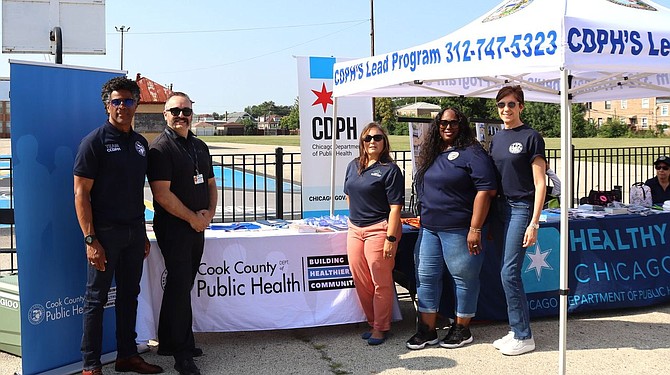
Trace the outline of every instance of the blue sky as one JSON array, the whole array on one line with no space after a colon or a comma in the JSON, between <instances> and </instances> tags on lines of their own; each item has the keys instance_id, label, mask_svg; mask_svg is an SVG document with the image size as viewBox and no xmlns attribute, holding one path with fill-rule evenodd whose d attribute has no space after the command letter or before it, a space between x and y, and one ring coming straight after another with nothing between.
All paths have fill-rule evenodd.
<instances>
[{"instance_id":1,"label":"blue sky","mask_svg":"<svg viewBox=\"0 0 670 375\"><path fill-rule=\"evenodd\" d=\"M173 0L106 0L106 55L64 55L63 64L116 69L120 69L120 33L115 31L115 26L131 27L124 37L124 68L132 79L139 73L163 85L173 84L173 89L188 92L195 101L194 109L199 113L241 111L244 107L270 100L282 105L292 105L298 93L296 56L327 56L356 58L370 55L370 2L365 0L345 0L333 2L294 0L272 1L250 0L242 1L210 0L177 1ZM377 0L374 4L375 38L375 53L384 53L431 41L458 29L499 4L499 0L450 1L422 0L411 2L404 0ZM53 56L37 54L3 54L0 60L0 76L9 77L9 59L36 61L53 61ZM670 7L670 0L655 0L659 4Z\"/></svg>"}]
</instances>

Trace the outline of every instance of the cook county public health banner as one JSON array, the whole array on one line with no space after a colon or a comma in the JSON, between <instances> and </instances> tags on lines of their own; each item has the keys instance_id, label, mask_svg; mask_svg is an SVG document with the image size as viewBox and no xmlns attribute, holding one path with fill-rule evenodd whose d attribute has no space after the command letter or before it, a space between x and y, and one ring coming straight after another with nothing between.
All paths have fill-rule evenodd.
<instances>
[{"instance_id":1,"label":"cook county public health banner","mask_svg":"<svg viewBox=\"0 0 670 375\"><path fill-rule=\"evenodd\" d=\"M287 230L233 233L221 233L221 238L213 238L218 232L208 230L203 257L191 293L193 309L193 327L196 332L216 332L285 329L351 323L365 321L365 317L356 294L346 252L346 232L322 233L296 233ZM163 258L156 244L152 241L152 250L145 265L142 281L137 326L138 340L145 341L155 338L166 273ZM393 315L395 320L402 319L399 308L396 302Z\"/></svg>"},{"instance_id":2,"label":"cook county public health banner","mask_svg":"<svg viewBox=\"0 0 670 375\"><path fill-rule=\"evenodd\" d=\"M22 368L24 374L35 374L81 361L80 347L87 265L82 235L77 222L73 199L73 163L80 140L95 127L104 123L106 116L100 96L102 84L114 76L122 75L117 71L106 71L58 65L10 61L11 82L13 175L17 248L18 252L21 318ZM114 318L113 309L106 309L105 318L103 352L115 351Z\"/></svg>"},{"instance_id":3,"label":"cook county public health banner","mask_svg":"<svg viewBox=\"0 0 670 375\"><path fill-rule=\"evenodd\" d=\"M333 135L333 101L332 97L333 67L336 61L347 61L330 57L297 57L298 66L301 152L303 201L303 217L316 217L330 214L332 136L336 136L335 205L335 214L348 214L348 209L343 191L344 178L347 164L359 155L359 142L358 137L365 125L372 121L372 102L370 98L338 98L336 127Z\"/></svg>"},{"instance_id":4,"label":"cook county public health banner","mask_svg":"<svg viewBox=\"0 0 670 375\"><path fill-rule=\"evenodd\" d=\"M644 306L670 301L670 214L653 214L648 216L631 215L613 216L596 219L571 220L569 240L569 283L568 312L578 312ZM527 250L522 271L524 287L527 294L531 317L552 316L558 315L559 298L558 291L560 273L559 262L559 237L558 222L541 224L537 244ZM498 278L500 253L499 241L490 240L485 243L487 258L481 274L492 277L482 277L482 289L477 317L484 319L506 319L504 294Z\"/></svg>"}]
</instances>

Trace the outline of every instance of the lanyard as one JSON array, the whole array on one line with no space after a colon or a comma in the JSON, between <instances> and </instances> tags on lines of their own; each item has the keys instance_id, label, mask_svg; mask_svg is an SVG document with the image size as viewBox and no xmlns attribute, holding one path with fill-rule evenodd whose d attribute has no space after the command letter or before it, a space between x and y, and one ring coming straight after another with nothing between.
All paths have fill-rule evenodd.
<instances>
[{"instance_id":1,"label":"lanyard","mask_svg":"<svg viewBox=\"0 0 670 375\"><path fill-rule=\"evenodd\" d=\"M186 143L190 143L193 151L193 156L178 139L179 136L173 138L174 142L188 155L189 159L193 162L195 170L195 176L199 175L199 167L198 162L197 151L193 143L194 142L188 142L188 138L184 138Z\"/></svg>"}]
</instances>

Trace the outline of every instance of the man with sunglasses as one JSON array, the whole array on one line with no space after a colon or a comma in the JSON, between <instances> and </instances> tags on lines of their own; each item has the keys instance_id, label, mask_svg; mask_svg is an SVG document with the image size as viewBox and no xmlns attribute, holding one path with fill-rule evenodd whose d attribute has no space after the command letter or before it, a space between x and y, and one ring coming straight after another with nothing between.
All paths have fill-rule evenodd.
<instances>
[{"instance_id":1,"label":"man with sunglasses","mask_svg":"<svg viewBox=\"0 0 670 375\"><path fill-rule=\"evenodd\" d=\"M164 258L167 273L158 326L159 355L172 355L175 359L174 368L182 375L200 375L193 358L203 355L202 350L195 347L192 324L191 291L204 248L204 232L214 216L217 202L217 190L208 146L190 131L192 119L192 102L186 93L175 92L168 99L165 106L164 115L167 125L163 132L150 144L148 178L153 195L155 208L154 229L159 247Z\"/></svg>"},{"instance_id":2,"label":"man with sunglasses","mask_svg":"<svg viewBox=\"0 0 670 375\"><path fill-rule=\"evenodd\" d=\"M670 189L669 187L670 183L669 179L670 175L670 157L666 156L659 156L654 163L656 172L656 176L646 181L645 184L650 187L653 204L656 205L663 206L665 201L670 200Z\"/></svg>"},{"instance_id":3,"label":"man with sunglasses","mask_svg":"<svg viewBox=\"0 0 670 375\"><path fill-rule=\"evenodd\" d=\"M83 375L102 374L100 355L102 350L103 314L112 280L116 278L116 297L115 301L117 355L115 371L151 374L164 372L161 367L147 363L138 355L136 343L136 330L137 300L144 258L149 254L149 242L147 238L144 217L144 187L148 161L148 144L144 137L134 132L131 125L140 97L140 90L136 82L125 77L116 77L105 83L102 89L102 101L108 114L108 121L82 139L73 168L76 213L84 238L88 266L83 319L83 334L81 348L83 359Z\"/></svg>"}]
</instances>

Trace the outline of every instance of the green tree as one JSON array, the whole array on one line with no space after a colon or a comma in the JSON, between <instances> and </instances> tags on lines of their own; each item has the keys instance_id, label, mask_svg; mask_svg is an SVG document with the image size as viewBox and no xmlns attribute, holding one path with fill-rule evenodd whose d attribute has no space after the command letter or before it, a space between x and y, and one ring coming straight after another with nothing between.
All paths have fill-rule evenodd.
<instances>
[{"instance_id":1,"label":"green tree","mask_svg":"<svg viewBox=\"0 0 670 375\"><path fill-rule=\"evenodd\" d=\"M223 117L216 112L213 112L212 115L213 119L215 120L219 120Z\"/></svg>"},{"instance_id":2,"label":"green tree","mask_svg":"<svg viewBox=\"0 0 670 375\"><path fill-rule=\"evenodd\" d=\"M241 122L244 126L244 134L247 135L256 135L257 133L258 128L257 123L256 123L252 120L248 118L244 118Z\"/></svg>"},{"instance_id":3,"label":"green tree","mask_svg":"<svg viewBox=\"0 0 670 375\"><path fill-rule=\"evenodd\" d=\"M378 122L385 128L386 128L389 134L396 134L395 130L397 122L396 110L396 106L391 98L384 97L382 98L375 98L374 102L374 120Z\"/></svg>"},{"instance_id":4,"label":"green tree","mask_svg":"<svg viewBox=\"0 0 670 375\"><path fill-rule=\"evenodd\" d=\"M244 110L255 118L258 118L262 116L275 115L285 116L289 114L291 110L291 106L276 105L273 101L265 101L263 103L246 107Z\"/></svg>"},{"instance_id":5,"label":"green tree","mask_svg":"<svg viewBox=\"0 0 670 375\"><path fill-rule=\"evenodd\" d=\"M294 104L291 108L289 114L281 118L280 123L281 127L285 129L295 130L300 128L299 115L299 101L296 97Z\"/></svg>"},{"instance_id":6,"label":"green tree","mask_svg":"<svg viewBox=\"0 0 670 375\"><path fill-rule=\"evenodd\" d=\"M625 137L630 135L630 130L629 126L618 119L608 119L598 130L598 136L606 138L614 138Z\"/></svg>"}]
</instances>

